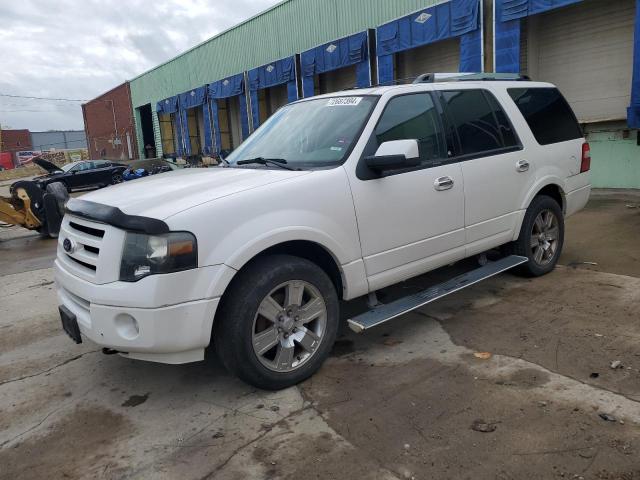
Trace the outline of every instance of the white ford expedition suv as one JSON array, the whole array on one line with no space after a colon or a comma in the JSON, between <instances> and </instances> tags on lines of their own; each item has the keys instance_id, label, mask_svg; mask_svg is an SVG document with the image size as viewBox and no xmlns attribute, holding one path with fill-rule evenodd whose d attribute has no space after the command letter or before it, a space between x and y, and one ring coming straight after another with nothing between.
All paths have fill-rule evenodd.
<instances>
[{"instance_id":1,"label":"white ford expedition suv","mask_svg":"<svg viewBox=\"0 0 640 480\"><path fill-rule=\"evenodd\" d=\"M590 195L590 152L579 125L567 102L552 84L468 77L439 81L347 91L300 100L280 109L216 168L181 170L110 187L69 201L59 237L55 274L63 328L78 344L86 339L129 358L174 364L201 361L211 341L225 366L245 381L265 389L280 389L305 379L318 369L332 348L340 320L339 301L368 295L375 300L375 291L471 256L498 249L503 256L441 285L383 306L370 301L371 309L348 323L359 332L477 281L513 267L532 277L552 271L563 246L564 218L583 208Z\"/></svg>"}]
</instances>

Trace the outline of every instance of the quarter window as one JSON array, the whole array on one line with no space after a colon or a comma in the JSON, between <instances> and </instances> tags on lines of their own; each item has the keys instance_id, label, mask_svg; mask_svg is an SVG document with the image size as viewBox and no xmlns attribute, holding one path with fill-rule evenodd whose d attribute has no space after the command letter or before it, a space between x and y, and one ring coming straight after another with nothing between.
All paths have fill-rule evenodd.
<instances>
[{"instance_id":1,"label":"quarter window","mask_svg":"<svg viewBox=\"0 0 640 480\"><path fill-rule=\"evenodd\" d=\"M539 144L546 145L582 138L583 134L573 112L565 99L556 88L518 88L516 89L508 89L508 92L520 110Z\"/></svg>"},{"instance_id":2,"label":"quarter window","mask_svg":"<svg viewBox=\"0 0 640 480\"><path fill-rule=\"evenodd\" d=\"M442 95L449 119L457 131L460 143L460 155L471 155L500 149L505 146L498 123L494 114L495 106L491 106L481 90L460 90L458 91L443 91Z\"/></svg>"},{"instance_id":3,"label":"quarter window","mask_svg":"<svg viewBox=\"0 0 640 480\"><path fill-rule=\"evenodd\" d=\"M390 100L374 132L377 147L386 141L413 139L418 141L420 158L423 166L430 166L438 163L443 157L443 137L438 114L431 96L427 94L410 94L396 97Z\"/></svg>"}]
</instances>

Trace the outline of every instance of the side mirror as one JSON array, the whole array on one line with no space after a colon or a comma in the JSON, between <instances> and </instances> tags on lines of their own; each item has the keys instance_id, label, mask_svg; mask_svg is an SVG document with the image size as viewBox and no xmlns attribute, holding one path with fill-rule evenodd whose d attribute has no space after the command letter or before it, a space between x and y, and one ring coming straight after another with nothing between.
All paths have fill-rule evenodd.
<instances>
[{"instance_id":1,"label":"side mirror","mask_svg":"<svg viewBox=\"0 0 640 480\"><path fill-rule=\"evenodd\" d=\"M382 143L377 150L374 156L370 156L365 158L366 165L372 170L378 172L390 170L396 170L414 167L420 165L418 142L414 139L409 140L395 140Z\"/></svg>"}]
</instances>

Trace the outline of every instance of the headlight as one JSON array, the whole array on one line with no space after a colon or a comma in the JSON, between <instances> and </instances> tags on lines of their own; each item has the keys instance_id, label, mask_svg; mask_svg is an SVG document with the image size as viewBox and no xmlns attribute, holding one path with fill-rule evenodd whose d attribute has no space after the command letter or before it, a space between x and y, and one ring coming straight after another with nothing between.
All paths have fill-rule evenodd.
<instances>
[{"instance_id":1,"label":"headlight","mask_svg":"<svg viewBox=\"0 0 640 480\"><path fill-rule=\"evenodd\" d=\"M197 264L197 243L193 234L186 232L176 232L160 235L151 235L127 232L122 257L120 269L120 281L134 282L148 275L176 272L196 268Z\"/></svg>"}]
</instances>

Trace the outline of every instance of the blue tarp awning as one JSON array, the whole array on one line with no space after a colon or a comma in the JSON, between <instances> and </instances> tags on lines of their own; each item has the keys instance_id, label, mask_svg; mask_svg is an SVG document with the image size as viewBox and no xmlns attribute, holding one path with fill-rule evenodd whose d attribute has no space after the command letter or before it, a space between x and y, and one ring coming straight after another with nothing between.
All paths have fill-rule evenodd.
<instances>
[{"instance_id":1,"label":"blue tarp awning","mask_svg":"<svg viewBox=\"0 0 640 480\"><path fill-rule=\"evenodd\" d=\"M257 129L260 125L260 111L258 95L258 91L264 89L279 85L286 84L287 88L287 98L290 103L298 99L298 93L295 62L295 56L291 56L262 66L251 70L247 72L249 85L253 126L253 130Z\"/></svg>"},{"instance_id":2,"label":"blue tarp awning","mask_svg":"<svg viewBox=\"0 0 640 480\"><path fill-rule=\"evenodd\" d=\"M208 85L209 98L218 99L228 98L240 95L244 93L244 74L241 73L212 83Z\"/></svg>"},{"instance_id":3,"label":"blue tarp awning","mask_svg":"<svg viewBox=\"0 0 640 480\"><path fill-rule=\"evenodd\" d=\"M257 68L248 71L249 86L250 90L257 90L287 83L291 81L295 81L295 57L291 56L280 60L275 61Z\"/></svg>"},{"instance_id":4,"label":"blue tarp awning","mask_svg":"<svg viewBox=\"0 0 640 480\"><path fill-rule=\"evenodd\" d=\"M514 20L541 13L558 8L580 2L583 0L501 0L497 2L501 4L501 11L498 17L502 22Z\"/></svg>"},{"instance_id":5,"label":"blue tarp awning","mask_svg":"<svg viewBox=\"0 0 640 480\"><path fill-rule=\"evenodd\" d=\"M174 96L158 102L157 101L156 110L158 114L166 114L175 113L178 108L178 96Z\"/></svg>"},{"instance_id":6,"label":"blue tarp awning","mask_svg":"<svg viewBox=\"0 0 640 480\"><path fill-rule=\"evenodd\" d=\"M203 86L178 95L179 99L180 107L184 109L192 108L198 106L203 105L206 99L207 87Z\"/></svg>"},{"instance_id":7,"label":"blue tarp awning","mask_svg":"<svg viewBox=\"0 0 640 480\"><path fill-rule=\"evenodd\" d=\"M315 47L300 54L302 80L304 97L313 96L314 92L313 79L315 75L328 72L356 64L356 82L358 87L365 87L371 85L368 51L368 33L365 31Z\"/></svg>"},{"instance_id":8,"label":"blue tarp awning","mask_svg":"<svg viewBox=\"0 0 640 480\"><path fill-rule=\"evenodd\" d=\"M379 83L383 84L394 80L393 66L394 68L393 54L453 37L461 37L460 72L477 72L482 71L482 39L480 33L480 7L479 0L452 0L422 10L380 26L377 29L377 46Z\"/></svg>"},{"instance_id":9,"label":"blue tarp awning","mask_svg":"<svg viewBox=\"0 0 640 480\"><path fill-rule=\"evenodd\" d=\"M212 147L218 154L221 150L221 135L219 127L220 124L217 100L222 99L237 97L239 101L242 136L245 140L249 135L249 128L248 109L245 91L244 73L240 73L212 83L207 86L209 102L210 114L212 121L215 140Z\"/></svg>"}]
</instances>

